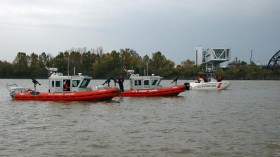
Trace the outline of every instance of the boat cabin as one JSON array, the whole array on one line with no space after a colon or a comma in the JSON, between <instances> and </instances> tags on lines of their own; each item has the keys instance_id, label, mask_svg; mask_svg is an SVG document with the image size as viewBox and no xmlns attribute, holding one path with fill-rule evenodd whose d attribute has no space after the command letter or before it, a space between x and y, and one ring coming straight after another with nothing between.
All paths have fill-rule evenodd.
<instances>
[{"instance_id":1,"label":"boat cabin","mask_svg":"<svg viewBox=\"0 0 280 157\"><path fill-rule=\"evenodd\" d=\"M130 79L130 84L131 90L144 89L152 89L161 88L162 86L161 87L160 83L162 79L162 77L158 76L140 76L137 74L132 74L129 79Z\"/></svg>"},{"instance_id":2,"label":"boat cabin","mask_svg":"<svg viewBox=\"0 0 280 157\"><path fill-rule=\"evenodd\" d=\"M59 73L53 73L49 78L49 91L50 93L61 92L77 92L88 91L92 90L90 86L89 88L88 86L92 78L88 76L83 76L80 72L78 75L70 76L63 76L63 74Z\"/></svg>"}]
</instances>

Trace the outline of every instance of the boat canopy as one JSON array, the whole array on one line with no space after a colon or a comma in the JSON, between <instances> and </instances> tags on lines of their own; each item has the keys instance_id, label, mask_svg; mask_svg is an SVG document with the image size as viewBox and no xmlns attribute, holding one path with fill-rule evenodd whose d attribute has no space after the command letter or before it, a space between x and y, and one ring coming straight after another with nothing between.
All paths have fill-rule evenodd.
<instances>
[{"instance_id":1,"label":"boat canopy","mask_svg":"<svg viewBox=\"0 0 280 157\"><path fill-rule=\"evenodd\" d=\"M49 91L50 93L61 92L77 92L88 91L92 90L91 87L88 87L89 84L92 78L92 77L82 75L80 72L79 75L69 76L63 76L63 74L59 73L52 73L52 74L49 78Z\"/></svg>"},{"instance_id":2,"label":"boat canopy","mask_svg":"<svg viewBox=\"0 0 280 157\"><path fill-rule=\"evenodd\" d=\"M161 87L160 83L162 79L162 77L158 76L140 76L137 74L132 74L129 79L130 79L130 84L131 90L142 89L152 89L161 88L162 86Z\"/></svg>"}]
</instances>

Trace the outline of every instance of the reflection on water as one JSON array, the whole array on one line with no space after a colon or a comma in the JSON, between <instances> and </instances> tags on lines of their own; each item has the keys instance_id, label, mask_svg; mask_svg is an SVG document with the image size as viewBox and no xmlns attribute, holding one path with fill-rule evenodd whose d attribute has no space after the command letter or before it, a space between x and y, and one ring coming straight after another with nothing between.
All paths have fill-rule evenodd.
<instances>
[{"instance_id":1,"label":"reflection on water","mask_svg":"<svg viewBox=\"0 0 280 157\"><path fill-rule=\"evenodd\" d=\"M280 156L280 129L279 92L280 86L279 81L234 81L227 91L189 91L182 93L178 97L154 98L122 98L118 97L109 102L63 102L13 101L4 86L7 83L14 83L18 80L0 80L1 88L0 141L0 155L5 156ZM47 91L47 80L37 80L43 85L36 88L42 91ZM33 87L30 80L19 80L25 86ZM92 83L92 86L103 83L103 79ZM170 85L170 81L162 81L166 85Z\"/></svg>"}]
</instances>

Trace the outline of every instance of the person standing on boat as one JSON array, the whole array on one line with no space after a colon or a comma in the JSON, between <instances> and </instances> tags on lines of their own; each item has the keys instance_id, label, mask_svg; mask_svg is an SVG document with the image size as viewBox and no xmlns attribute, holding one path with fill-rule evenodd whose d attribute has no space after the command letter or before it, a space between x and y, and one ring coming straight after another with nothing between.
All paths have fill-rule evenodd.
<instances>
[{"instance_id":1,"label":"person standing on boat","mask_svg":"<svg viewBox=\"0 0 280 157\"><path fill-rule=\"evenodd\" d=\"M221 82L222 81L222 77L220 76L221 75L217 76L217 82Z\"/></svg>"},{"instance_id":2,"label":"person standing on boat","mask_svg":"<svg viewBox=\"0 0 280 157\"><path fill-rule=\"evenodd\" d=\"M121 92L124 92L124 88L123 84L124 80L122 76L119 76L118 79L119 89L120 87Z\"/></svg>"},{"instance_id":3,"label":"person standing on boat","mask_svg":"<svg viewBox=\"0 0 280 157\"><path fill-rule=\"evenodd\" d=\"M204 82L209 82L209 80L208 76L205 76L204 78Z\"/></svg>"},{"instance_id":4,"label":"person standing on boat","mask_svg":"<svg viewBox=\"0 0 280 157\"><path fill-rule=\"evenodd\" d=\"M197 78L198 83L200 83L201 79L200 81L200 75L198 75Z\"/></svg>"},{"instance_id":5,"label":"person standing on boat","mask_svg":"<svg viewBox=\"0 0 280 157\"><path fill-rule=\"evenodd\" d=\"M63 86L64 90L66 91L70 91L70 80L66 80Z\"/></svg>"}]
</instances>

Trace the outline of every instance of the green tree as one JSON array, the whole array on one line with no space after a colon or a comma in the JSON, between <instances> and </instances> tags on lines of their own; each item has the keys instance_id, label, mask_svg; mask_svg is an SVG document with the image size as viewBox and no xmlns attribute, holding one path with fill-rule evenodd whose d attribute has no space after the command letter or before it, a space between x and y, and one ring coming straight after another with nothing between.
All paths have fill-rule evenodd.
<instances>
[{"instance_id":1,"label":"green tree","mask_svg":"<svg viewBox=\"0 0 280 157\"><path fill-rule=\"evenodd\" d=\"M188 79L192 79L195 78L195 77L198 73L199 71L197 67L195 66L191 60L187 60L183 62L182 63L181 65L176 67L176 72L177 70L178 74L184 78Z\"/></svg>"},{"instance_id":2,"label":"green tree","mask_svg":"<svg viewBox=\"0 0 280 157\"><path fill-rule=\"evenodd\" d=\"M170 75L172 75L174 70L175 64L173 61L167 60L165 56L160 52L159 51L157 52L152 54L152 59L151 59L149 68L152 74L153 73L157 75L160 75L166 78L170 78Z\"/></svg>"},{"instance_id":3,"label":"green tree","mask_svg":"<svg viewBox=\"0 0 280 157\"><path fill-rule=\"evenodd\" d=\"M30 64L29 68L30 70L30 74L32 77L36 77L36 76L39 72L39 61L38 57L39 58L37 54L33 53L30 55Z\"/></svg>"},{"instance_id":4,"label":"green tree","mask_svg":"<svg viewBox=\"0 0 280 157\"><path fill-rule=\"evenodd\" d=\"M28 69L29 56L24 52L18 52L17 56L16 57L13 62L14 68L14 76L17 78L28 78L29 76L29 67Z\"/></svg>"},{"instance_id":5,"label":"green tree","mask_svg":"<svg viewBox=\"0 0 280 157\"><path fill-rule=\"evenodd\" d=\"M92 55L89 50L88 52L82 53L81 57L82 67L82 73L84 73L88 75L92 74L92 66L95 61L96 55L93 53Z\"/></svg>"},{"instance_id":6,"label":"green tree","mask_svg":"<svg viewBox=\"0 0 280 157\"><path fill-rule=\"evenodd\" d=\"M151 74L153 73L164 77L170 79L176 76L181 76L181 78L192 78L197 75L198 71L205 71L205 65L197 67L193 65L192 61L186 60L175 67L175 63L164 56L160 51L153 53L151 59L147 54L142 57L134 50L129 48L120 49L120 52L114 51L110 53L103 53L103 48L98 46L96 53L86 52L60 52L54 57L50 54L46 55L45 51L39 55L32 52L30 56L23 52L19 52L12 63L9 63L5 61L0 61L0 78L26 78L35 77L46 78L47 72L45 66L58 68L58 71L68 75L68 62L69 64L69 74L73 74L71 72L75 67L77 72L81 72L88 75L93 76L93 78L102 78L102 79L113 76L115 77L125 74L123 67L127 69L133 69L137 73L142 75L147 73L147 71ZM225 68L218 69L217 73L227 79L280 79L280 66L276 65L268 69L254 65L248 65L243 60L239 66L240 67L229 68L223 69Z\"/></svg>"},{"instance_id":7,"label":"green tree","mask_svg":"<svg viewBox=\"0 0 280 157\"><path fill-rule=\"evenodd\" d=\"M142 63L142 57L140 56L139 55L136 51L132 49L127 48L125 49L121 49L120 52L120 64L121 68L120 68L121 70L123 66L124 68L128 69L132 69L136 71L134 72L140 74L142 72L140 71L142 66L144 66L140 63Z\"/></svg>"},{"instance_id":8,"label":"green tree","mask_svg":"<svg viewBox=\"0 0 280 157\"><path fill-rule=\"evenodd\" d=\"M145 55L142 59L141 64L141 66L140 70L143 71L143 75L149 75L150 73L149 66L149 62L150 64L151 60L148 55Z\"/></svg>"},{"instance_id":9,"label":"green tree","mask_svg":"<svg viewBox=\"0 0 280 157\"><path fill-rule=\"evenodd\" d=\"M68 52L62 53L64 52L60 52L56 57L54 57L52 62L53 66L54 67L58 68L59 71L64 74L68 74L68 64L69 54Z\"/></svg>"},{"instance_id":10,"label":"green tree","mask_svg":"<svg viewBox=\"0 0 280 157\"><path fill-rule=\"evenodd\" d=\"M12 71L13 67L12 64L6 61L0 61L0 78L9 78L13 77L13 71L12 73L13 69Z\"/></svg>"},{"instance_id":11,"label":"green tree","mask_svg":"<svg viewBox=\"0 0 280 157\"><path fill-rule=\"evenodd\" d=\"M69 57L67 53L64 53L65 59L66 61L67 59L67 69L68 67L68 61L69 63L69 70L68 68L70 75L72 74L73 76L74 72L74 67L75 69L75 71L79 72L83 72L83 68L84 68L82 60L82 54L79 52L72 51L69 55Z\"/></svg>"},{"instance_id":12,"label":"green tree","mask_svg":"<svg viewBox=\"0 0 280 157\"><path fill-rule=\"evenodd\" d=\"M48 70L47 72L46 66L47 68L48 60L49 56L45 54L47 53L44 52L40 54L39 57L39 66L38 70L37 77L44 78L48 77L47 76Z\"/></svg>"}]
</instances>

